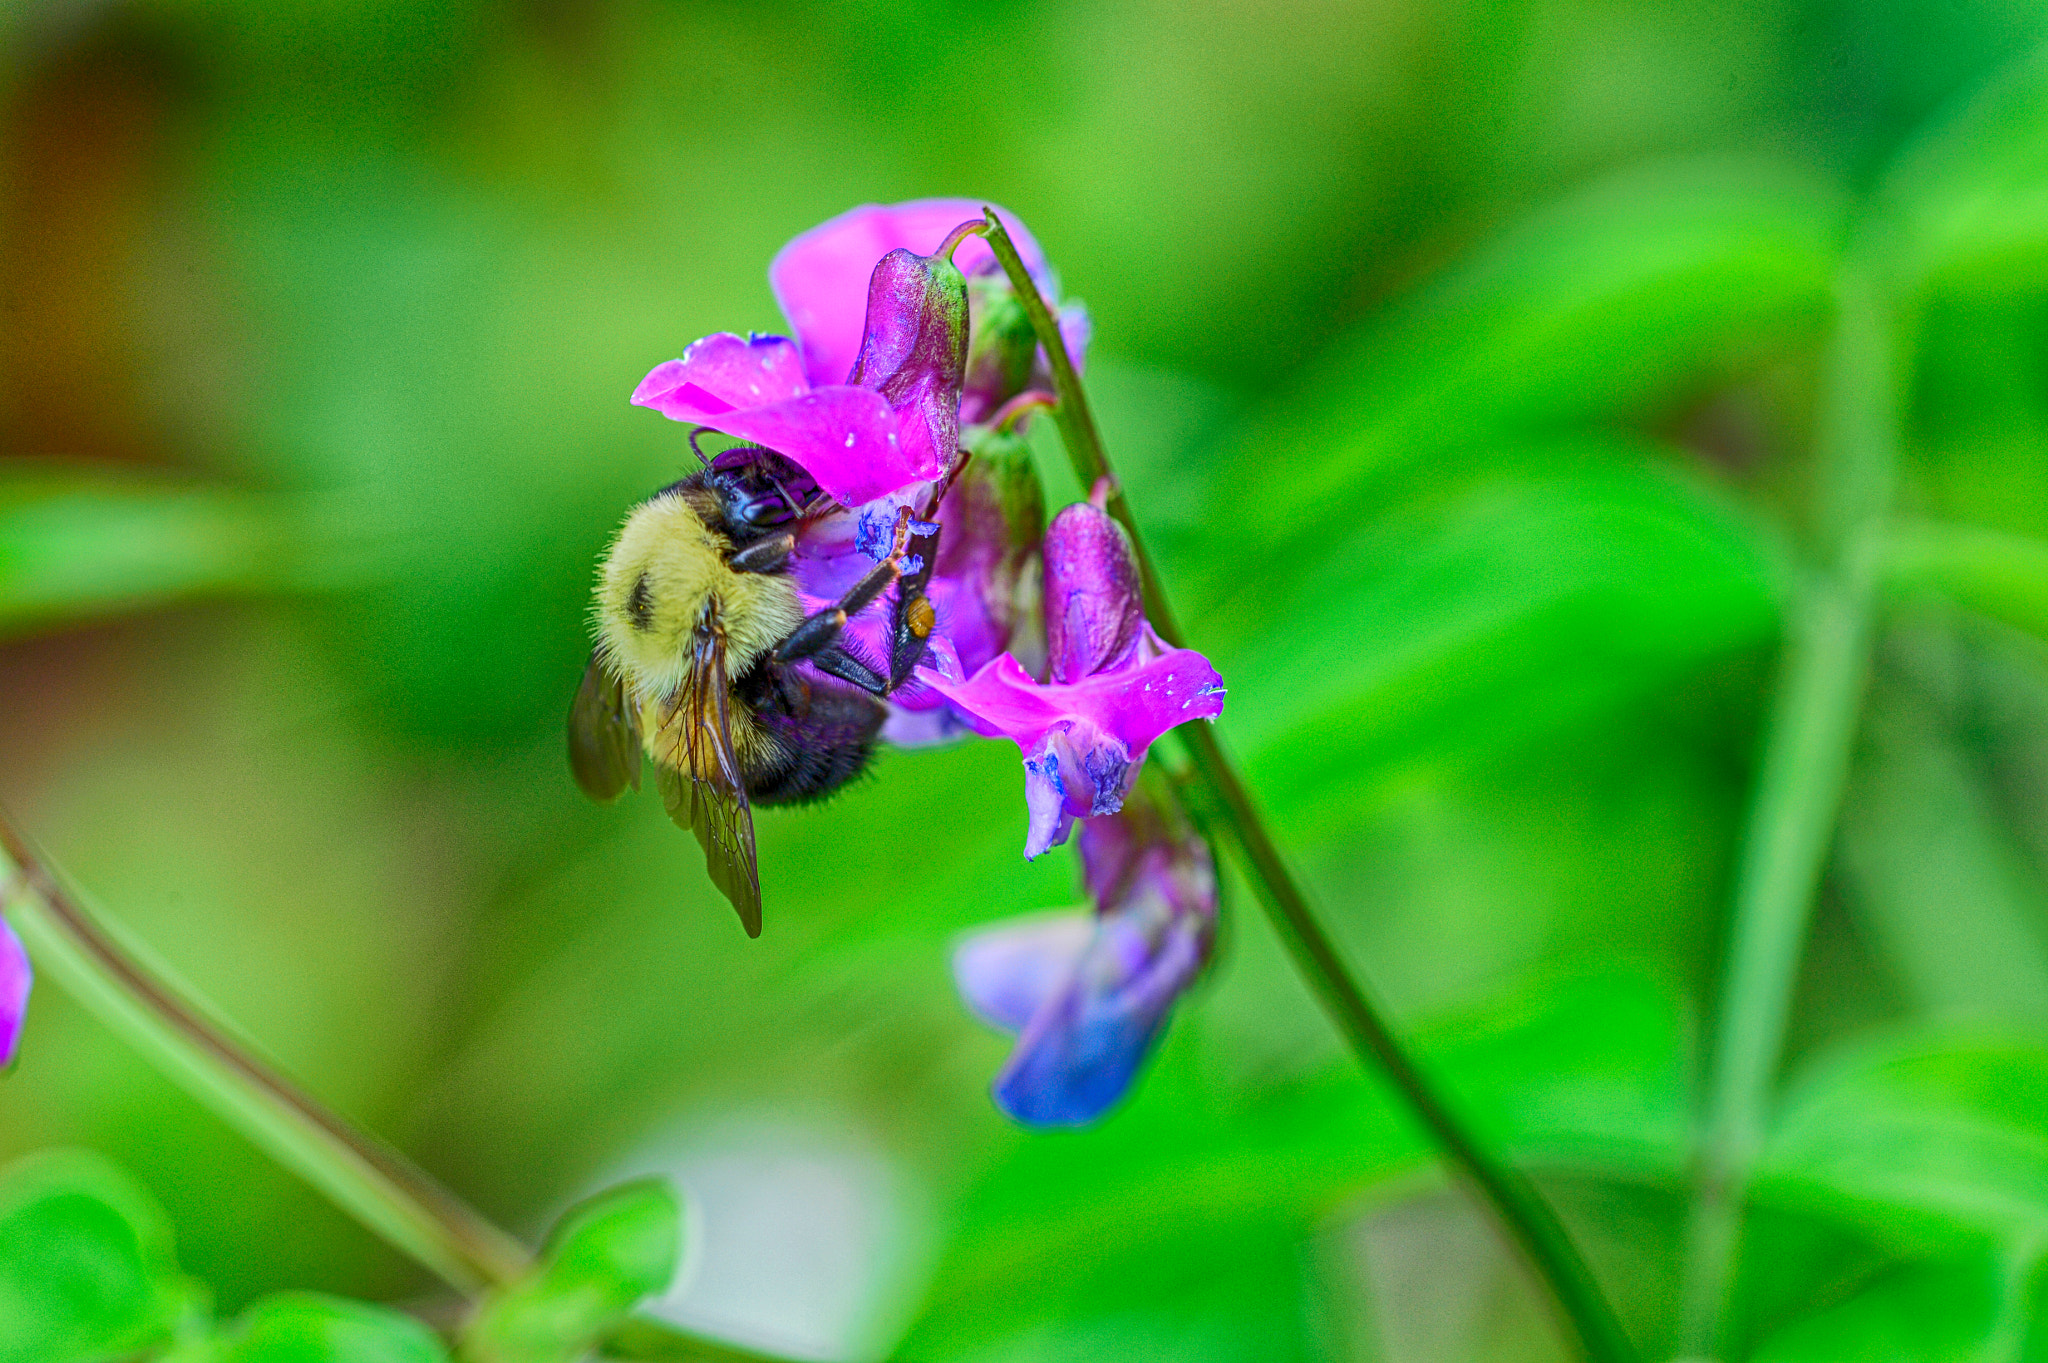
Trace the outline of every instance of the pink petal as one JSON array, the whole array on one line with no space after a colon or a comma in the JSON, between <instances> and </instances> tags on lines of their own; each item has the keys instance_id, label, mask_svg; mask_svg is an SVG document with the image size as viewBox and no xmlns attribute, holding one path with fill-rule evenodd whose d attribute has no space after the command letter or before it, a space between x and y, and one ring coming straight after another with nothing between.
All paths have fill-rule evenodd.
<instances>
[{"instance_id":1,"label":"pink petal","mask_svg":"<svg viewBox=\"0 0 2048 1363\"><path fill-rule=\"evenodd\" d=\"M776 256L769 270L770 285L802 348L806 370L813 384L836 384L846 380L859 350L865 323L868 282L878 260L899 247L925 256L936 250L953 227L982 215L983 200L957 198L920 200L894 205L866 205L843 213L793 239ZM1047 266L1035 239L1006 210L997 209L1028 270L1041 279ZM976 238L963 242L952 258L964 275L1000 268L986 243Z\"/></svg>"},{"instance_id":2,"label":"pink petal","mask_svg":"<svg viewBox=\"0 0 2048 1363\"><path fill-rule=\"evenodd\" d=\"M29 959L20 941L4 921L0 921L0 1070L11 1066L15 1058L32 984L32 971Z\"/></svg>"},{"instance_id":3,"label":"pink petal","mask_svg":"<svg viewBox=\"0 0 2048 1363\"><path fill-rule=\"evenodd\" d=\"M657 401L642 402L677 420L700 423L729 436L777 451L799 464L826 493L847 506L872 501L944 472L927 438L905 438L904 423L880 395L867 390L843 386L826 387L762 406L712 411L686 397L695 390L687 386ZM910 422L922 436L923 424L912 412Z\"/></svg>"},{"instance_id":4,"label":"pink petal","mask_svg":"<svg viewBox=\"0 0 2048 1363\"><path fill-rule=\"evenodd\" d=\"M1168 649L1146 662L1118 671L1101 673L1070 684L1038 684L1008 652L1000 656L963 681L920 673L926 682L955 705L983 735L1008 737L1028 752L1059 724L1082 718L1125 743L1133 760L1142 758L1151 743L1168 730L1188 720L1213 718L1223 710L1224 692L1220 677L1204 656L1188 649Z\"/></svg>"},{"instance_id":5,"label":"pink petal","mask_svg":"<svg viewBox=\"0 0 2048 1363\"><path fill-rule=\"evenodd\" d=\"M664 362L649 373L630 397L633 404L652 408L675 420L707 423L711 417L740 408L758 407L796 397L808 390L799 353L792 341L776 336L741 337L730 333L717 333L693 342L679 359Z\"/></svg>"}]
</instances>

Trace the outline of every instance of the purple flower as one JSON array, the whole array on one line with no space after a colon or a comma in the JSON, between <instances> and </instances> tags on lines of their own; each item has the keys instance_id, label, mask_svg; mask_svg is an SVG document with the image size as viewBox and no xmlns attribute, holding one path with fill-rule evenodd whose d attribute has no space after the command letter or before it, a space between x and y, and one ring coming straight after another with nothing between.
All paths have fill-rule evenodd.
<instances>
[{"instance_id":1,"label":"purple flower","mask_svg":"<svg viewBox=\"0 0 2048 1363\"><path fill-rule=\"evenodd\" d=\"M718 333L695 342L679 358L656 366L633 392L631 402L784 454L804 469L826 493L847 506L865 504L946 475L958 454L959 402L969 334L965 285L959 272L945 257L896 249L869 260L845 296L863 318L845 377L821 376L797 343L783 337ZM945 243L942 229L926 247L935 251Z\"/></svg>"},{"instance_id":2,"label":"purple flower","mask_svg":"<svg viewBox=\"0 0 2048 1363\"><path fill-rule=\"evenodd\" d=\"M862 341L865 316L857 302L876 261L894 250L932 252L956 225L981 216L985 200L941 197L892 205L865 205L842 214L790 241L770 264L770 284L800 343L808 375L814 384L832 383L849 371ZM986 420L1003 401L1035 382L1034 373L1044 373L1044 361L1028 322L989 246L973 237L960 245L952 258L967 280L971 340L960 417L967 424ZM1029 273L1049 300L1057 299L1057 279L1034 238L1008 210L996 210ZM1082 363L1091 331L1086 309L1074 304L1057 308L1060 331L1077 368Z\"/></svg>"},{"instance_id":3,"label":"purple flower","mask_svg":"<svg viewBox=\"0 0 2048 1363\"><path fill-rule=\"evenodd\" d=\"M0 921L0 1069L10 1068L16 1057L20 1033L32 985L32 968L26 952L18 938L4 921Z\"/></svg>"},{"instance_id":4,"label":"purple flower","mask_svg":"<svg viewBox=\"0 0 2048 1363\"><path fill-rule=\"evenodd\" d=\"M1093 917L1081 912L1037 915L992 927L968 937L954 953L955 981L965 1001L987 1022L1018 1035L1017 1045L992 1087L997 1104L1012 1117L1032 1126L1079 1125L1096 1119L1123 1095L1163 1028L1173 1003L1196 980L1214 945L1217 902L1214 862L1208 847L1162 798L1135 798L1120 814L1088 822L1079 839L1087 887L1096 905Z\"/></svg>"},{"instance_id":5,"label":"purple flower","mask_svg":"<svg viewBox=\"0 0 2048 1363\"><path fill-rule=\"evenodd\" d=\"M1030 820L1025 855L1033 858L1066 840L1076 819L1116 814L1152 741L1187 720L1214 718L1223 708L1224 689L1214 668L1196 651L1166 647L1143 617L1137 570L1127 538L1106 512L1093 502L1071 505L1055 517L1044 538L1044 609L1049 681L1039 682L1007 651L963 681L931 673L922 679L956 708L977 733L1010 738L1022 749Z\"/></svg>"}]
</instances>

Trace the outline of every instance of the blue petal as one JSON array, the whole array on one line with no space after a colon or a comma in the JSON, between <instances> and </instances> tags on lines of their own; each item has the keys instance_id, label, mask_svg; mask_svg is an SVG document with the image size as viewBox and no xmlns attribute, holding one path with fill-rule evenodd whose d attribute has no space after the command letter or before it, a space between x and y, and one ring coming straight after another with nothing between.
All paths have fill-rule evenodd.
<instances>
[{"instance_id":1,"label":"blue petal","mask_svg":"<svg viewBox=\"0 0 2048 1363\"><path fill-rule=\"evenodd\" d=\"M1122 1097L1163 1028L1172 1005L1199 972L1207 940L1203 923L1174 911L1159 898L1149 897L1098 918L1096 932L1064 990L1033 1016L993 1090L997 1105L1016 1120L1031 1126L1071 1126L1095 1121Z\"/></svg>"},{"instance_id":2,"label":"blue petal","mask_svg":"<svg viewBox=\"0 0 2048 1363\"><path fill-rule=\"evenodd\" d=\"M1088 947L1093 931L1092 915L1084 909L1016 918L970 934L957 945L952 959L956 986L967 1005L987 1023L1014 1034L1023 1030L1033 1017L1074 978L1075 967Z\"/></svg>"}]
</instances>

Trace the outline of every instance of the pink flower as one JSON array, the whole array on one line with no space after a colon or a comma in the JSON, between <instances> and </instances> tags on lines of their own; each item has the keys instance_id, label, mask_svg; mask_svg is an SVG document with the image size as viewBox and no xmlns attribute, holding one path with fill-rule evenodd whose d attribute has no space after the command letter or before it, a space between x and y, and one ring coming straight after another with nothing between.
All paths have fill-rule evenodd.
<instances>
[{"instance_id":1,"label":"pink flower","mask_svg":"<svg viewBox=\"0 0 2048 1363\"><path fill-rule=\"evenodd\" d=\"M829 384L848 371L861 343L865 318L857 300L873 263L892 250L932 251L957 224L982 216L985 200L936 197L893 205L866 205L847 211L794 239L779 252L769 269L771 287L800 344L812 383ZM961 410L962 422L982 422L1005 400L1044 374L1043 357L990 247L972 237L957 248L952 259L967 280L973 340ZM1007 209L995 208L1026 269L1048 300L1057 300L1057 278L1033 236ZM1081 366L1091 334L1086 310L1075 304L1057 308L1059 327L1076 367Z\"/></svg>"},{"instance_id":2,"label":"pink flower","mask_svg":"<svg viewBox=\"0 0 2048 1363\"><path fill-rule=\"evenodd\" d=\"M868 258L857 273L833 278L833 316L849 311L855 321L842 378L805 363L805 349L783 337L718 333L693 343L680 358L656 366L636 389L631 402L783 454L803 468L830 497L853 507L946 475L958 454L960 397L968 342L968 314L964 280L955 265L938 253L958 220L930 235L917 251L899 246Z\"/></svg>"}]
</instances>

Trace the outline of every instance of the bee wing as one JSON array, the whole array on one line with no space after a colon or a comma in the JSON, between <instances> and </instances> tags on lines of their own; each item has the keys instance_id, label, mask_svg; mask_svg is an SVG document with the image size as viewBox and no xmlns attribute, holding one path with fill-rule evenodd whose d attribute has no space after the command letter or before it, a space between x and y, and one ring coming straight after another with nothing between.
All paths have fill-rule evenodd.
<instances>
[{"instance_id":1,"label":"bee wing","mask_svg":"<svg viewBox=\"0 0 2048 1363\"><path fill-rule=\"evenodd\" d=\"M725 667L725 637L715 624L698 629L692 666L680 700L684 750L679 770L661 769L661 791L672 820L692 831L704 850L708 875L734 906L749 937L759 937L762 924L762 906L752 816L731 736L730 688Z\"/></svg>"},{"instance_id":2,"label":"bee wing","mask_svg":"<svg viewBox=\"0 0 2048 1363\"><path fill-rule=\"evenodd\" d=\"M636 790L640 787L640 748L635 718L627 706L622 679L608 674L594 651L569 713L568 740L570 767L580 787L596 801L609 801L617 797L629 784Z\"/></svg>"}]
</instances>

